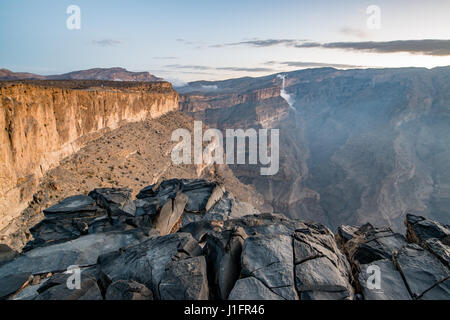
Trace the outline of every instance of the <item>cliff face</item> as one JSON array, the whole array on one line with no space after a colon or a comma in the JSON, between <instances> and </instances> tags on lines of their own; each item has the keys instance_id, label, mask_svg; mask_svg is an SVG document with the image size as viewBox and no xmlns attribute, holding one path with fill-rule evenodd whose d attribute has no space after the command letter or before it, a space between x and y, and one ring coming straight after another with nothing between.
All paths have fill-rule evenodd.
<instances>
[{"instance_id":1,"label":"cliff face","mask_svg":"<svg viewBox=\"0 0 450 320\"><path fill-rule=\"evenodd\" d=\"M85 143L105 130L116 128L125 123L139 121L149 118L154 118L178 109L178 94L172 89L171 84L163 82L155 83L139 83L135 84L112 82L80 81L35 81L33 82L4 82L0 84L0 144L2 152L0 154L0 230L4 227L24 209L34 192L39 180L47 170L57 165L61 159L70 155L83 147Z\"/></svg>"},{"instance_id":2,"label":"cliff face","mask_svg":"<svg viewBox=\"0 0 450 320\"><path fill-rule=\"evenodd\" d=\"M449 224L450 218L445 212L450 203L450 173L448 165L450 161L450 107L449 68L421 69L338 70L330 68L297 71L286 74L286 92L295 101L292 109L280 94L282 82L276 75L259 78L245 78L214 82L195 82L180 90L181 96L180 100L181 108L212 127L225 128L271 127L280 129L280 170L277 175L262 177L254 166L232 166L236 176L243 182L254 185L277 212L283 212L289 217L315 220L334 228L344 223L357 225L367 221L376 225L391 225L399 230L404 214L408 209ZM243 103L243 97L260 97L254 100L248 99ZM260 92L274 92L274 95L259 95Z\"/></svg>"},{"instance_id":3,"label":"cliff face","mask_svg":"<svg viewBox=\"0 0 450 320\"><path fill-rule=\"evenodd\" d=\"M450 296L449 242L450 228L436 221L409 214L405 216L406 237L387 228L376 228L369 224L359 227L341 226L335 236L327 227L315 222L289 219L277 214L249 214L251 206L234 198L233 193L224 185L200 179L170 179L143 188L134 198L129 188L96 188L87 194L72 195L44 210L45 219L30 229L33 238L20 254L5 245L0 252L0 299L23 300L325 300L448 300ZM80 267L80 289L68 289L67 285L74 262Z\"/></svg>"}]
</instances>

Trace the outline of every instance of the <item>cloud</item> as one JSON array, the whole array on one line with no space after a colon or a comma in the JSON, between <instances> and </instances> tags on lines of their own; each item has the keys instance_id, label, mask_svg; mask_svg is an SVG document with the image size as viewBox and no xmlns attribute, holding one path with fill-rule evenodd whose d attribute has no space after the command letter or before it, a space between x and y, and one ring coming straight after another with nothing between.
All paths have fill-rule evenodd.
<instances>
[{"instance_id":1,"label":"cloud","mask_svg":"<svg viewBox=\"0 0 450 320\"><path fill-rule=\"evenodd\" d=\"M393 53L406 52L412 54L418 54L436 56L446 56L450 55L450 40L424 39L422 40L399 40L383 42L374 42L370 41L362 42L339 42L323 43L323 44L312 42L294 45L298 48L309 48L316 47L332 49L342 49L347 50L372 52L381 53Z\"/></svg>"},{"instance_id":2,"label":"cloud","mask_svg":"<svg viewBox=\"0 0 450 320\"><path fill-rule=\"evenodd\" d=\"M202 41L189 41L181 38L177 38L176 41L188 46L192 46L196 48L201 48L206 45L206 43Z\"/></svg>"},{"instance_id":3,"label":"cloud","mask_svg":"<svg viewBox=\"0 0 450 320\"><path fill-rule=\"evenodd\" d=\"M101 40L94 40L93 39L92 44L102 46L102 47L115 46L122 43L121 41L112 39L105 39Z\"/></svg>"},{"instance_id":4,"label":"cloud","mask_svg":"<svg viewBox=\"0 0 450 320\"><path fill-rule=\"evenodd\" d=\"M175 64L172 64L164 66L168 68L182 69L199 70L212 70L215 68L207 67L209 66L193 65L185 65Z\"/></svg>"},{"instance_id":5,"label":"cloud","mask_svg":"<svg viewBox=\"0 0 450 320\"><path fill-rule=\"evenodd\" d=\"M368 35L364 30L355 28L348 27L344 27L339 30L342 34L344 34L349 36L353 36L359 38L367 38Z\"/></svg>"},{"instance_id":6,"label":"cloud","mask_svg":"<svg viewBox=\"0 0 450 320\"><path fill-rule=\"evenodd\" d=\"M198 65L187 65L173 64L172 64L164 66L167 68L183 69L204 71L211 70L230 71L239 72L269 72L274 71L273 69L265 67L213 67Z\"/></svg>"},{"instance_id":7,"label":"cloud","mask_svg":"<svg viewBox=\"0 0 450 320\"><path fill-rule=\"evenodd\" d=\"M305 40L283 39L251 39L253 40L248 40L237 42L212 45L209 47L217 48L235 46L241 46L262 47L268 47L280 45L290 46L294 46L301 43L307 41Z\"/></svg>"},{"instance_id":8,"label":"cloud","mask_svg":"<svg viewBox=\"0 0 450 320\"><path fill-rule=\"evenodd\" d=\"M308 68L315 68L328 67L341 69L352 68L359 68L363 66L345 64L326 63L318 62L314 62L292 61L285 61L281 62L275 61L268 61L264 64L269 65L280 65L289 67Z\"/></svg>"},{"instance_id":9,"label":"cloud","mask_svg":"<svg viewBox=\"0 0 450 320\"><path fill-rule=\"evenodd\" d=\"M250 47L263 48L281 45L289 47L302 48L315 48L338 49L369 52L384 53L397 53L404 52L412 54L417 54L435 56L446 56L450 55L450 40L440 39L399 40L379 42L370 41L354 42L334 42L324 43L295 39L253 39L232 43L217 44L209 47L218 48L236 46L246 46ZM361 37L367 36L362 30L345 27L340 31L350 35Z\"/></svg>"}]
</instances>

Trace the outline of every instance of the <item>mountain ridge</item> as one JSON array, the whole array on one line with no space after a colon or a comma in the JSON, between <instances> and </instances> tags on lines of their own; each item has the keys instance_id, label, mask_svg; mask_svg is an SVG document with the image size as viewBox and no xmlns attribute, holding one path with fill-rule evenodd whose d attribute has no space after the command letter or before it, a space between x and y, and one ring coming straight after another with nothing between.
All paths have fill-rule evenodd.
<instances>
[{"instance_id":1,"label":"mountain ridge","mask_svg":"<svg viewBox=\"0 0 450 320\"><path fill-rule=\"evenodd\" d=\"M17 73L7 69L0 69L0 80L23 80L27 79L34 80L92 80L127 81L140 81L149 82L162 81L162 79L150 74L149 72L132 72L120 67L114 67L110 68L93 68L84 70L74 71L62 74L54 75L41 75L24 72L19 72Z\"/></svg>"}]
</instances>

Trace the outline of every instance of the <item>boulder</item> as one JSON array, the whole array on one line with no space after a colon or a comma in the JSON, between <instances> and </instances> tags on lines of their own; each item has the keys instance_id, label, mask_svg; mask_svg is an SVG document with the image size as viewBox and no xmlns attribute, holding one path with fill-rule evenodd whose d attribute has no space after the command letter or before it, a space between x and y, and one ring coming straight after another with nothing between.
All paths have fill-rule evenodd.
<instances>
[{"instance_id":1,"label":"boulder","mask_svg":"<svg viewBox=\"0 0 450 320\"><path fill-rule=\"evenodd\" d=\"M83 266L94 265L97 261L98 256L110 252L138 243L147 238L139 229L120 232L115 232L99 233L88 235L69 241L44 247L40 247L27 252L0 267L0 275L5 276L21 273L40 274L64 270L66 270L68 266L75 265Z\"/></svg>"},{"instance_id":2,"label":"boulder","mask_svg":"<svg viewBox=\"0 0 450 320\"><path fill-rule=\"evenodd\" d=\"M148 216L153 217L157 214L157 210L158 206L157 199L153 198L147 198L145 199L137 199L133 202L135 202L136 210L136 216Z\"/></svg>"},{"instance_id":3,"label":"boulder","mask_svg":"<svg viewBox=\"0 0 450 320\"><path fill-rule=\"evenodd\" d=\"M450 278L447 278L447 279L439 283L435 286L424 292L420 298L422 300L447 300L448 302L450 295Z\"/></svg>"},{"instance_id":4,"label":"boulder","mask_svg":"<svg viewBox=\"0 0 450 320\"><path fill-rule=\"evenodd\" d=\"M210 293L215 298L226 300L235 283L238 279L240 275L240 260L244 241L247 236L241 227L236 227L231 230L227 230L220 233L209 234L204 249L205 255L208 263L210 276L209 279L211 286L217 290Z\"/></svg>"},{"instance_id":5,"label":"boulder","mask_svg":"<svg viewBox=\"0 0 450 320\"><path fill-rule=\"evenodd\" d=\"M15 258L18 254L18 252L10 248L8 245L4 244L0 244L0 265L9 261Z\"/></svg>"},{"instance_id":6,"label":"boulder","mask_svg":"<svg viewBox=\"0 0 450 320\"><path fill-rule=\"evenodd\" d=\"M100 290L95 279L91 278L86 278L81 280L80 289L71 289L64 283L57 285L51 287L44 291L34 298L34 300L103 300L103 298Z\"/></svg>"},{"instance_id":7,"label":"boulder","mask_svg":"<svg viewBox=\"0 0 450 320\"><path fill-rule=\"evenodd\" d=\"M427 239L423 244L424 249L425 248L433 254L438 258L448 267L450 267L450 246L445 244L440 240L435 238L429 238L431 239Z\"/></svg>"},{"instance_id":8,"label":"boulder","mask_svg":"<svg viewBox=\"0 0 450 320\"><path fill-rule=\"evenodd\" d=\"M327 228L321 224L318 224L309 222L305 222L305 227L297 229L294 234L294 242L295 264L299 264L304 261L319 257L326 257L338 268L340 273L346 278L351 279L351 273L350 266L345 256L338 247L336 240L332 232Z\"/></svg>"},{"instance_id":9,"label":"boulder","mask_svg":"<svg viewBox=\"0 0 450 320\"><path fill-rule=\"evenodd\" d=\"M432 253L444 263L448 268L450 265L450 229L448 226L444 226L435 221L429 220L423 217L410 214L406 215L405 224L407 228L407 238L409 242L418 244Z\"/></svg>"},{"instance_id":10,"label":"boulder","mask_svg":"<svg viewBox=\"0 0 450 320\"><path fill-rule=\"evenodd\" d=\"M421 244L427 240L432 238L441 239L447 238L450 242L450 231L448 227L442 225L438 222L426 219L425 217L407 214L405 220L405 224L407 228L407 238L409 242Z\"/></svg>"},{"instance_id":11,"label":"boulder","mask_svg":"<svg viewBox=\"0 0 450 320\"><path fill-rule=\"evenodd\" d=\"M343 242L344 243L354 238L359 228L355 226L351 226L343 225L338 228L338 235Z\"/></svg>"},{"instance_id":12,"label":"boulder","mask_svg":"<svg viewBox=\"0 0 450 320\"><path fill-rule=\"evenodd\" d=\"M205 206L205 210L206 212L210 211L210 210L215 204L221 200L225 193L225 189L222 185L219 185L215 186L210 196L209 197Z\"/></svg>"},{"instance_id":13,"label":"boulder","mask_svg":"<svg viewBox=\"0 0 450 320\"><path fill-rule=\"evenodd\" d=\"M301 299L314 299L318 298L323 299L347 299L352 298L352 290L348 280L332 262L326 257L318 257L313 259L305 261L303 263L296 265L295 270L296 287L301 295ZM317 296L312 295L311 292L318 292L323 294ZM326 296L322 295L326 292Z\"/></svg>"},{"instance_id":14,"label":"boulder","mask_svg":"<svg viewBox=\"0 0 450 320\"><path fill-rule=\"evenodd\" d=\"M250 236L245 240L242 252L241 262L242 268L241 273L243 277L253 277L259 280L270 290L284 299L289 300L295 300L299 298L295 289L294 272L294 259L292 247L292 237L283 235L273 235L269 236L263 235Z\"/></svg>"},{"instance_id":15,"label":"boulder","mask_svg":"<svg viewBox=\"0 0 450 320\"><path fill-rule=\"evenodd\" d=\"M38 290L50 279L46 278L41 280L39 284L29 285L25 287L16 294L8 298L10 300L32 300L38 296L39 294Z\"/></svg>"},{"instance_id":16,"label":"boulder","mask_svg":"<svg viewBox=\"0 0 450 320\"><path fill-rule=\"evenodd\" d=\"M446 281L450 276L450 272L448 268L439 261L435 256L419 246L415 244L409 244L404 247L395 255L394 260L399 271L400 271L413 298L418 299L427 292L437 286L441 286L441 290L433 290L433 299L448 299L450 290L448 281ZM428 298L431 298L431 292L428 292Z\"/></svg>"},{"instance_id":17,"label":"boulder","mask_svg":"<svg viewBox=\"0 0 450 320\"><path fill-rule=\"evenodd\" d=\"M197 241L193 239L191 235L187 233L176 233L155 238L151 238L134 246L99 257L97 265L99 276L99 282L103 290L107 290L108 286L112 283L119 280L133 280L142 284L151 289L157 298L160 298L159 285L165 273L167 264L171 261L200 256L202 251Z\"/></svg>"},{"instance_id":18,"label":"boulder","mask_svg":"<svg viewBox=\"0 0 450 320\"><path fill-rule=\"evenodd\" d=\"M132 190L127 188L97 188L89 193L89 197L95 199L98 205L106 210L108 214L111 218L115 218L122 215L129 216L134 216L136 212L136 206L132 198Z\"/></svg>"},{"instance_id":19,"label":"boulder","mask_svg":"<svg viewBox=\"0 0 450 320\"><path fill-rule=\"evenodd\" d=\"M27 272L23 272L21 273L17 273L10 275L4 276L3 277L1 272L0 275L0 299L3 299L12 294L16 292L29 282L31 279L31 274Z\"/></svg>"},{"instance_id":20,"label":"boulder","mask_svg":"<svg viewBox=\"0 0 450 320\"><path fill-rule=\"evenodd\" d=\"M206 262L204 256L182 259L168 262L165 271L159 284L159 294L161 300L208 300L209 296L209 291L207 275Z\"/></svg>"},{"instance_id":21,"label":"boulder","mask_svg":"<svg viewBox=\"0 0 450 320\"><path fill-rule=\"evenodd\" d=\"M355 237L345 243L345 249L348 254L350 262L357 267L362 264L369 264L374 261L385 259L391 259L394 253L407 244L406 240L402 235L395 233L389 228L375 228L369 224L366 224L358 230Z\"/></svg>"},{"instance_id":22,"label":"boulder","mask_svg":"<svg viewBox=\"0 0 450 320\"><path fill-rule=\"evenodd\" d=\"M285 299L268 288L260 281L253 277L249 277L241 279L237 281L229 295L228 300L285 300Z\"/></svg>"},{"instance_id":23,"label":"boulder","mask_svg":"<svg viewBox=\"0 0 450 320\"><path fill-rule=\"evenodd\" d=\"M105 300L153 300L153 292L144 285L132 280L120 280L111 284L107 289L105 297Z\"/></svg>"},{"instance_id":24,"label":"boulder","mask_svg":"<svg viewBox=\"0 0 450 320\"><path fill-rule=\"evenodd\" d=\"M159 231L162 236L171 233L175 232L181 223L181 218L185 208L188 198L185 194L179 192L174 199L171 199L165 203L157 217L154 223L154 227Z\"/></svg>"},{"instance_id":25,"label":"boulder","mask_svg":"<svg viewBox=\"0 0 450 320\"><path fill-rule=\"evenodd\" d=\"M48 208L43 210L43 211L46 216L76 213L79 214L81 213L96 212L98 208L96 204L94 199L88 196L84 195L77 195L66 198L60 202Z\"/></svg>"},{"instance_id":26,"label":"boulder","mask_svg":"<svg viewBox=\"0 0 450 320\"><path fill-rule=\"evenodd\" d=\"M305 227L296 230L294 234L294 255L296 287L302 300L353 299L353 289L351 285L352 276L349 263L344 255L339 249L333 234L329 229L320 224L305 222Z\"/></svg>"},{"instance_id":27,"label":"boulder","mask_svg":"<svg viewBox=\"0 0 450 320\"><path fill-rule=\"evenodd\" d=\"M169 199L173 199L179 192L186 194L188 197L188 201L186 205L186 211L190 212L205 213L208 201L217 185L217 183L207 181L199 179L194 179L190 180L184 179L172 179L170 180L166 180L157 185L153 185L146 187L140 191L136 197L139 199L156 199L157 201L158 207L162 207ZM210 205L215 201L212 198ZM217 197L217 193L214 196L215 199Z\"/></svg>"},{"instance_id":28,"label":"boulder","mask_svg":"<svg viewBox=\"0 0 450 320\"><path fill-rule=\"evenodd\" d=\"M395 267L392 261L388 259L384 259L382 260L375 261L370 264L362 265L360 267L361 269L359 275L359 284L365 300L411 300L411 297L400 273ZM375 272L379 272L379 287L377 287Z\"/></svg>"},{"instance_id":29,"label":"boulder","mask_svg":"<svg viewBox=\"0 0 450 320\"><path fill-rule=\"evenodd\" d=\"M24 249L26 251L35 248L63 242L75 239L82 235L88 234L90 224L98 218L105 215L105 211L99 207L95 205L95 201L90 197L82 195L75 195L67 198L49 208L44 210L45 219L29 229L34 239L28 243Z\"/></svg>"}]
</instances>

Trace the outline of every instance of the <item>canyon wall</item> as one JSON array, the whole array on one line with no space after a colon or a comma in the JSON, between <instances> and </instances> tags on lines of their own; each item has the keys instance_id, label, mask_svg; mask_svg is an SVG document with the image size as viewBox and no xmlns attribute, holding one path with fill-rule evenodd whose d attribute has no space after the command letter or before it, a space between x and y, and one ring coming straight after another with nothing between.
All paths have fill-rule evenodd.
<instances>
[{"instance_id":1,"label":"canyon wall","mask_svg":"<svg viewBox=\"0 0 450 320\"><path fill-rule=\"evenodd\" d=\"M96 81L22 81L18 82L0 82L0 129L0 231L6 226L25 208L32 197L39 181L46 171L58 164L60 160L79 150L90 140L110 129L116 128L127 122L134 122L157 117L178 109L178 95L173 89L170 83L165 82L147 83L132 83Z\"/></svg>"},{"instance_id":2,"label":"canyon wall","mask_svg":"<svg viewBox=\"0 0 450 320\"><path fill-rule=\"evenodd\" d=\"M210 126L220 128L280 128L280 170L275 176L260 176L258 166L246 165L229 166L243 183L254 185L276 212L284 212L288 217L315 220L335 229L341 224L357 225L366 222L376 225L390 225L397 229L402 229L404 215L407 210L450 224L447 209L450 205L450 120L450 67L430 69L419 68L351 70L339 70L328 68L302 70L286 73L286 93L295 101L292 109L280 94L282 82L277 75L255 78L245 78L211 82L204 81L191 83L179 91L181 109Z\"/></svg>"}]
</instances>

